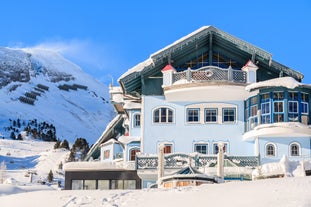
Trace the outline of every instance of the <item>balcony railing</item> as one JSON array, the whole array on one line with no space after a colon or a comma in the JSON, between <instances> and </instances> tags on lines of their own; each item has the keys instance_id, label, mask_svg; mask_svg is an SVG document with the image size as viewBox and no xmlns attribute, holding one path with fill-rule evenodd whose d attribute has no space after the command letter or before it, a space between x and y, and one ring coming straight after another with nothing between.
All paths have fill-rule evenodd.
<instances>
[{"instance_id":1,"label":"balcony railing","mask_svg":"<svg viewBox=\"0 0 311 207\"><path fill-rule=\"evenodd\" d=\"M171 154L165 155L164 160L164 169L181 169L185 167L189 166L189 162L193 166L197 168L210 167L215 167L217 163L217 155L205 155L199 154L192 156L186 154L175 153ZM238 167L255 167L259 165L259 156L237 156L225 155L224 159L229 161ZM157 169L158 165L158 157L156 156L136 155L136 169L139 170L153 169Z\"/></svg>"},{"instance_id":2,"label":"balcony railing","mask_svg":"<svg viewBox=\"0 0 311 207\"><path fill-rule=\"evenodd\" d=\"M213 66L207 66L200 69L194 70L189 69L181 72L177 72L173 74L173 84L179 81L183 80L189 82L222 82L227 81L237 83L246 83L247 79L247 74L245 71L235 70L230 67L228 69L224 69L219 67Z\"/></svg>"}]
</instances>

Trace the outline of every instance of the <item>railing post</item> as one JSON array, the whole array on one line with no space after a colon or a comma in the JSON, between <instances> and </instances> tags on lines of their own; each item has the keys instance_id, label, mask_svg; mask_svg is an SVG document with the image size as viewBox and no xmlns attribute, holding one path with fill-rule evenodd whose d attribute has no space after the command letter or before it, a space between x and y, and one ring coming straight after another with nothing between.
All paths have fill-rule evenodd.
<instances>
[{"instance_id":1,"label":"railing post","mask_svg":"<svg viewBox=\"0 0 311 207\"><path fill-rule=\"evenodd\" d=\"M186 76L187 82L191 82L192 76L191 72L191 68L189 66L186 73Z\"/></svg>"},{"instance_id":2,"label":"railing post","mask_svg":"<svg viewBox=\"0 0 311 207\"><path fill-rule=\"evenodd\" d=\"M231 65L230 65L228 69L228 81L232 81L233 79L233 71Z\"/></svg>"}]
</instances>

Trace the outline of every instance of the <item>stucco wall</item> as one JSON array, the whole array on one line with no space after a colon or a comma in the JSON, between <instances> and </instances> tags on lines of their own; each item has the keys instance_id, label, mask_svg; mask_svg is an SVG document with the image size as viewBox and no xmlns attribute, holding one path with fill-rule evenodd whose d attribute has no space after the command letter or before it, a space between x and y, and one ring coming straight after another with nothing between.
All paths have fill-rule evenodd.
<instances>
[{"instance_id":1,"label":"stucco wall","mask_svg":"<svg viewBox=\"0 0 311 207\"><path fill-rule=\"evenodd\" d=\"M177 152L190 153L194 151L193 147L195 142L205 142L209 144L209 154L212 154L212 144L219 141L228 142L229 144L229 149L228 154L241 155L254 155L254 142L242 142L242 135L244 132L244 101L210 102L166 102L164 96L143 96L144 124L143 145L144 153L157 153L157 147L160 142L169 142L173 143L173 152ZM204 123L186 123L186 107L194 104L211 108L215 107L215 104L220 107L232 106L236 107L237 117L236 123L225 124L221 122L216 124ZM174 110L174 122L169 124L156 124L152 122L153 110L159 107L168 107Z\"/></svg>"}]
</instances>

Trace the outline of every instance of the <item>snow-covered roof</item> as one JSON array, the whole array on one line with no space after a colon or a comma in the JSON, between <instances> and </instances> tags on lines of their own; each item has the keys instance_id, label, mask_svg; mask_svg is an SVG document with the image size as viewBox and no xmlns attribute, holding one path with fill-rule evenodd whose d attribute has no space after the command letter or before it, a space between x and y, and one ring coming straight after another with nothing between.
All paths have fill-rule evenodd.
<instances>
[{"instance_id":1,"label":"snow-covered roof","mask_svg":"<svg viewBox=\"0 0 311 207\"><path fill-rule=\"evenodd\" d=\"M120 136L118 139L118 141L124 144L127 144L133 142L140 142L141 140L141 138L140 137L132 136Z\"/></svg>"},{"instance_id":2,"label":"snow-covered roof","mask_svg":"<svg viewBox=\"0 0 311 207\"><path fill-rule=\"evenodd\" d=\"M64 165L64 170L67 171L73 171L77 170L81 171L85 170L84 171L105 170L125 170L119 165L118 165L114 162L69 162Z\"/></svg>"},{"instance_id":3,"label":"snow-covered roof","mask_svg":"<svg viewBox=\"0 0 311 207\"><path fill-rule=\"evenodd\" d=\"M248 85L245 89L248 91L250 91L261 88L274 87L285 87L291 89L302 86L309 87L311 88L311 85L305 84L303 84L295 80L294 78L290 77L281 77L279 78L272 79L265 81L259 82Z\"/></svg>"},{"instance_id":4,"label":"snow-covered roof","mask_svg":"<svg viewBox=\"0 0 311 207\"><path fill-rule=\"evenodd\" d=\"M123 78L131 74L131 73L138 72L142 71L145 67L150 66L153 64L154 64L154 63L151 57L146 60L131 68L129 70L119 77L118 81L119 81Z\"/></svg>"},{"instance_id":5,"label":"snow-covered roof","mask_svg":"<svg viewBox=\"0 0 311 207\"><path fill-rule=\"evenodd\" d=\"M130 101L125 101L125 103L123 107L125 109L140 109L141 107L141 103L134 102Z\"/></svg>"},{"instance_id":6,"label":"snow-covered roof","mask_svg":"<svg viewBox=\"0 0 311 207\"><path fill-rule=\"evenodd\" d=\"M175 60L176 67L181 67L183 70L183 66L181 62L185 63L195 55L197 50L203 50L210 44L217 44L214 46L224 47L220 45L226 45L226 47L221 49L223 53L227 53L227 55L239 56L241 63L249 61L249 55L255 55L259 61L260 73L264 73L271 72L270 78L277 77L278 74L282 72L286 76L290 76L300 80L304 79L302 74L273 60L272 59L272 54L262 49L214 27L212 26L204 26L181 38L169 45L150 55L149 58L130 69L121 76L118 80L122 88L124 93L138 97L143 93L141 89L142 85L142 79L149 77L158 77L160 72L165 66L168 60ZM249 66L256 67L249 62Z\"/></svg>"},{"instance_id":7,"label":"snow-covered roof","mask_svg":"<svg viewBox=\"0 0 311 207\"><path fill-rule=\"evenodd\" d=\"M243 139L244 141L256 139L254 138L258 137L272 137L270 136L277 137L289 137L293 136L298 137L311 137L311 126L306 125L298 122L281 122L283 123L263 124L256 127L252 130L248 132L247 132L243 135Z\"/></svg>"}]
</instances>

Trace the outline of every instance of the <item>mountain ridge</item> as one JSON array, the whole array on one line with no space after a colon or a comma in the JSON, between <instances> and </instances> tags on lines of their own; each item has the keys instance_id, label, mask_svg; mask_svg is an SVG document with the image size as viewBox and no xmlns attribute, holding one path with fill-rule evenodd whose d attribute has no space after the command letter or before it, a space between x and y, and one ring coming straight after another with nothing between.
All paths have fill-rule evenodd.
<instances>
[{"instance_id":1,"label":"mountain ridge","mask_svg":"<svg viewBox=\"0 0 311 207\"><path fill-rule=\"evenodd\" d=\"M108 87L95 79L83 71L80 67L61 56L60 54L49 50L35 48L29 49L16 49L0 47L0 133L4 137L10 137L11 132L6 130L10 125L10 120L14 120L18 119L22 121L32 120L36 119L40 122L46 122L54 125L56 129L56 135L58 139L66 139L72 144L76 138L82 137L88 140L90 144L94 143L100 135L114 115L112 107L109 103ZM20 133L23 131L23 127L14 129Z\"/></svg>"}]
</instances>

